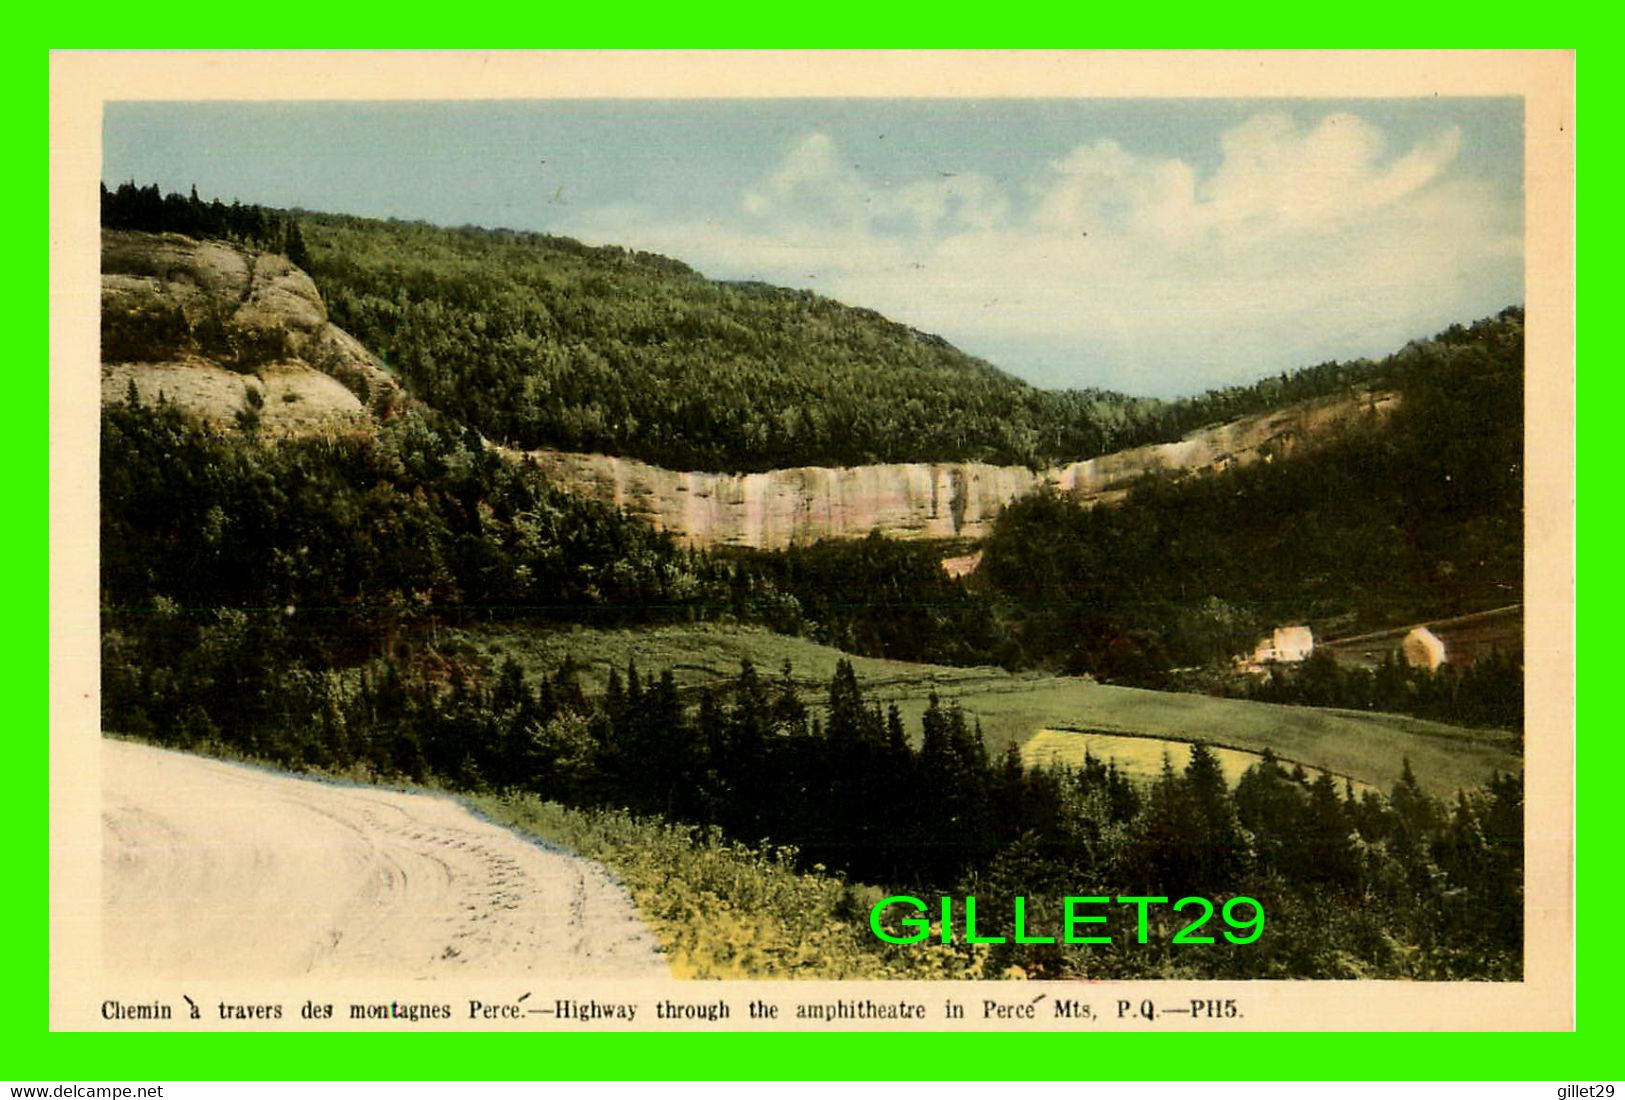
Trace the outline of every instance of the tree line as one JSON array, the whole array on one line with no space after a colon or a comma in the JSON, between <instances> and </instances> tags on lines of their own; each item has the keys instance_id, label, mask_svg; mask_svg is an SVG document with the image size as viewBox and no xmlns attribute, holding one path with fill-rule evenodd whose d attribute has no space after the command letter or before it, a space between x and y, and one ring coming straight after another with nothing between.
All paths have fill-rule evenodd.
<instances>
[{"instance_id":1,"label":"tree line","mask_svg":"<svg viewBox=\"0 0 1625 1100\"><path fill-rule=\"evenodd\" d=\"M689 552L636 518L554 488L535 467L503 458L454 421L421 406L402 410L376 433L263 441L252 431L209 434L171 402L143 404L133 387L126 400L103 409L101 463L102 600L112 626L149 613L163 599L190 616L273 610L287 617L300 642L337 664L351 663L432 634L437 626L495 620L538 624L568 622L616 625L740 617L794 631L801 626L798 607L736 564Z\"/></svg>"},{"instance_id":2,"label":"tree line","mask_svg":"<svg viewBox=\"0 0 1625 1100\"><path fill-rule=\"evenodd\" d=\"M216 198L206 203L199 198L195 185L187 196L174 192L164 195L156 183L138 187L132 179L110 191L104 182L100 189L101 225L105 228L158 233L173 232L199 239L226 239L249 247L286 255L296 266L305 267L310 260L297 216L254 204L235 201L228 205Z\"/></svg>"},{"instance_id":3,"label":"tree line","mask_svg":"<svg viewBox=\"0 0 1625 1100\"><path fill-rule=\"evenodd\" d=\"M1495 651L1461 670L1447 662L1435 670L1409 667L1395 652L1388 652L1376 668L1346 667L1324 651L1313 652L1299 667L1272 665L1263 678L1245 677L1238 686L1226 684L1224 693L1263 702L1406 713L1452 724L1522 730L1524 718L1524 671L1521 645L1508 651Z\"/></svg>"},{"instance_id":4,"label":"tree line","mask_svg":"<svg viewBox=\"0 0 1625 1100\"><path fill-rule=\"evenodd\" d=\"M1078 769L1028 767L1015 747L991 761L973 719L933 696L916 732L865 697L848 662L840 661L821 708L805 705L787 667L765 679L746 661L729 687L681 699L671 670L647 676L630 664L596 700L583 694L573 662L532 678L511 657L494 670L377 657L350 668L320 667L280 615L222 611L198 620L162 604L129 635L113 630L104 641L104 726L191 750L235 752L297 768L338 769L475 791L527 790L568 805L630 809L636 815L720 829L730 839L794 850L800 865L892 891L973 893L984 898L1027 897L1033 920L1058 921L1059 899L1069 894L1250 896L1265 904L1273 934L1255 945L1174 954L1164 943L1084 952L1064 945L1002 945L1002 962L1038 976L1109 976L1514 978L1521 969L1522 789L1518 779L1502 776L1444 806L1420 788L1408 769L1388 797L1282 766L1268 754L1231 787L1211 750L1194 744L1183 768L1166 759L1160 779L1146 785L1091 757Z\"/></svg>"}]
</instances>

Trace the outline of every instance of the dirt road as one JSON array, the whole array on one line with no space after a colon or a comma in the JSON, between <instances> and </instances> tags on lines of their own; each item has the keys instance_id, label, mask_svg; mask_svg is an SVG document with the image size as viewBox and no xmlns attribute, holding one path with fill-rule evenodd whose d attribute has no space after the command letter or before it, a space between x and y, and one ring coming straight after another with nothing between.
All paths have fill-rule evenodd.
<instances>
[{"instance_id":1,"label":"dirt road","mask_svg":"<svg viewBox=\"0 0 1625 1100\"><path fill-rule=\"evenodd\" d=\"M543 849L474 816L450 799L310 781L126 742L103 741L103 836L104 962L109 972L160 977L431 977L505 974L644 979L668 976L667 966L627 894L595 863Z\"/></svg>"}]
</instances>

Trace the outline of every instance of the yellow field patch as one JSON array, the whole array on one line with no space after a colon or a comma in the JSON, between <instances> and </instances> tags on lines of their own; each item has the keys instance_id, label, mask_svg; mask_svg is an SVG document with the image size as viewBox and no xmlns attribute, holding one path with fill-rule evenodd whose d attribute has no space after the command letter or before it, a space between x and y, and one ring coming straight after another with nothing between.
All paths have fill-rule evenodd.
<instances>
[{"instance_id":1,"label":"yellow field patch","mask_svg":"<svg viewBox=\"0 0 1625 1100\"><path fill-rule=\"evenodd\" d=\"M1190 759L1190 743L1176 740L1053 729L1041 730L1023 745L1023 758L1026 765L1044 767L1059 763L1075 768L1081 767L1087 754L1104 763L1115 763L1119 770L1135 780L1155 780L1161 773L1165 755L1177 772L1183 769ZM1227 782L1233 786L1248 769L1262 760L1261 754L1224 747L1209 746L1219 763ZM1322 770L1305 764L1305 770L1313 779ZM1290 769L1296 761L1280 760L1283 766ZM1370 785L1356 781L1355 788L1368 789ZM1333 779L1343 780L1342 776L1333 773Z\"/></svg>"}]
</instances>

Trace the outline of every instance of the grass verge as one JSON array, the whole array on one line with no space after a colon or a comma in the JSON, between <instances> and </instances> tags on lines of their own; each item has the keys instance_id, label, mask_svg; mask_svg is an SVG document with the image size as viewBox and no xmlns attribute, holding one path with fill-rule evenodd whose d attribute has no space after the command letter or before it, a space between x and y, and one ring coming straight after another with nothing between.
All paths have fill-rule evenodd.
<instances>
[{"instance_id":1,"label":"grass verge","mask_svg":"<svg viewBox=\"0 0 1625 1100\"><path fill-rule=\"evenodd\" d=\"M667 954L675 977L706 979L952 979L988 977L986 948L923 943L902 947L881 943L868 929L869 908L883 896L878 889L845 882L839 876L798 872L790 849L754 849L722 839L719 833L635 818L622 811L571 809L529 794L477 794L463 797L467 804L493 821L604 864L621 879Z\"/></svg>"}]
</instances>

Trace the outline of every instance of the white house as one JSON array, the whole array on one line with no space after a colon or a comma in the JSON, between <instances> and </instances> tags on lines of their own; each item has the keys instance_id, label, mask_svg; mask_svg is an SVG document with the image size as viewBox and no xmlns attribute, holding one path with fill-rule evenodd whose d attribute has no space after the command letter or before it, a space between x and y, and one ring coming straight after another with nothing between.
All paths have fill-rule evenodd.
<instances>
[{"instance_id":1,"label":"white house","mask_svg":"<svg viewBox=\"0 0 1625 1100\"><path fill-rule=\"evenodd\" d=\"M1271 661L1286 663L1295 663L1303 661L1312 653L1314 646L1312 631L1308 626L1288 626L1275 629L1271 637L1260 641L1253 656L1254 662L1261 665Z\"/></svg>"}]
</instances>

